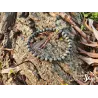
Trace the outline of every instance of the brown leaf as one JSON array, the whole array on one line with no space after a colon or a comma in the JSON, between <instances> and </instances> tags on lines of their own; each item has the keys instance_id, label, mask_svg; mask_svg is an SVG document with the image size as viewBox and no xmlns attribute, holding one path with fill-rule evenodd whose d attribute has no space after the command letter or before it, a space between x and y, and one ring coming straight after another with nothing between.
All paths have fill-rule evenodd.
<instances>
[{"instance_id":1,"label":"brown leaf","mask_svg":"<svg viewBox=\"0 0 98 98\"><path fill-rule=\"evenodd\" d=\"M87 64L91 65L91 63L93 67L95 65L93 64L98 64L98 59L94 59L82 56L79 58L81 59L87 63Z\"/></svg>"},{"instance_id":2,"label":"brown leaf","mask_svg":"<svg viewBox=\"0 0 98 98\"><path fill-rule=\"evenodd\" d=\"M87 51L80 49L82 48L78 48L79 51L84 54L88 55L90 57L94 58L98 58L98 53L94 53L86 52Z\"/></svg>"},{"instance_id":3,"label":"brown leaf","mask_svg":"<svg viewBox=\"0 0 98 98\"><path fill-rule=\"evenodd\" d=\"M96 42L87 43L85 42L80 42L83 44L87 46L94 47L98 47L98 43Z\"/></svg>"}]
</instances>

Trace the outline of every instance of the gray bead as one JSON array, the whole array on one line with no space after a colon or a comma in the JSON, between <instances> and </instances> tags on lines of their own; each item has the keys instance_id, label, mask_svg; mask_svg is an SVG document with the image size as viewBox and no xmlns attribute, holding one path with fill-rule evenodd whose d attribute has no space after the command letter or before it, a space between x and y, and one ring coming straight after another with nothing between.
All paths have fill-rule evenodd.
<instances>
[{"instance_id":1,"label":"gray bead","mask_svg":"<svg viewBox=\"0 0 98 98\"><path fill-rule=\"evenodd\" d=\"M46 56L45 58L46 62L48 59Z\"/></svg>"},{"instance_id":2,"label":"gray bead","mask_svg":"<svg viewBox=\"0 0 98 98\"><path fill-rule=\"evenodd\" d=\"M41 32L39 30L35 32L38 34Z\"/></svg>"},{"instance_id":3,"label":"gray bead","mask_svg":"<svg viewBox=\"0 0 98 98\"><path fill-rule=\"evenodd\" d=\"M28 40L30 42L32 38L31 35Z\"/></svg>"},{"instance_id":4,"label":"gray bead","mask_svg":"<svg viewBox=\"0 0 98 98\"><path fill-rule=\"evenodd\" d=\"M27 44L28 46L30 43L30 41L28 41Z\"/></svg>"},{"instance_id":5,"label":"gray bead","mask_svg":"<svg viewBox=\"0 0 98 98\"><path fill-rule=\"evenodd\" d=\"M68 48L72 48L72 44L68 44Z\"/></svg>"},{"instance_id":6,"label":"gray bead","mask_svg":"<svg viewBox=\"0 0 98 98\"><path fill-rule=\"evenodd\" d=\"M31 37L32 37L33 40L35 33L33 33Z\"/></svg>"},{"instance_id":7,"label":"gray bead","mask_svg":"<svg viewBox=\"0 0 98 98\"><path fill-rule=\"evenodd\" d=\"M32 50L29 48L28 51L29 52Z\"/></svg>"},{"instance_id":8,"label":"gray bead","mask_svg":"<svg viewBox=\"0 0 98 98\"><path fill-rule=\"evenodd\" d=\"M52 58L54 59L54 61L58 60L55 58L57 57Z\"/></svg>"},{"instance_id":9,"label":"gray bead","mask_svg":"<svg viewBox=\"0 0 98 98\"><path fill-rule=\"evenodd\" d=\"M40 58L39 54L38 56L37 54L37 58Z\"/></svg>"},{"instance_id":10,"label":"gray bead","mask_svg":"<svg viewBox=\"0 0 98 98\"><path fill-rule=\"evenodd\" d=\"M71 43L73 41L69 38L67 41Z\"/></svg>"},{"instance_id":11,"label":"gray bead","mask_svg":"<svg viewBox=\"0 0 98 98\"><path fill-rule=\"evenodd\" d=\"M51 29L54 31L52 32L56 31L56 28Z\"/></svg>"},{"instance_id":12,"label":"gray bead","mask_svg":"<svg viewBox=\"0 0 98 98\"><path fill-rule=\"evenodd\" d=\"M29 44L28 47L29 50L31 48Z\"/></svg>"},{"instance_id":13,"label":"gray bead","mask_svg":"<svg viewBox=\"0 0 98 98\"><path fill-rule=\"evenodd\" d=\"M67 49L66 54L70 54L70 51L68 50Z\"/></svg>"},{"instance_id":14,"label":"gray bead","mask_svg":"<svg viewBox=\"0 0 98 98\"><path fill-rule=\"evenodd\" d=\"M69 37L67 35L66 40L69 40Z\"/></svg>"},{"instance_id":15,"label":"gray bead","mask_svg":"<svg viewBox=\"0 0 98 98\"><path fill-rule=\"evenodd\" d=\"M52 62L52 58L49 58L49 61Z\"/></svg>"},{"instance_id":16,"label":"gray bead","mask_svg":"<svg viewBox=\"0 0 98 98\"><path fill-rule=\"evenodd\" d=\"M67 56L66 52L65 54L64 52L64 56Z\"/></svg>"},{"instance_id":17,"label":"gray bead","mask_svg":"<svg viewBox=\"0 0 98 98\"><path fill-rule=\"evenodd\" d=\"M66 35L65 34L64 30L62 33L62 36Z\"/></svg>"},{"instance_id":18,"label":"gray bead","mask_svg":"<svg viewBox=\"0 0 98 98\"><path fill-rule=\"evenodd\" d=\"M49 57L47 53L45 56L45 59L46 61L49 60Z\"/></svg>"},{"instance_id":19,"label":"gray bead","mask_svg":"<svg viewBox=\"0 0 98 98\"><path fill-rule=\"evenodd\" d=\"M61 61L61 58L60 57L56 59L60 60L58 61Z\"/></svg>"},{"instance_id":20,"label":"gray bead","mask_svg":"<svg viewBox=\"0 0 98 98\"><path fill-rule=\"evenodd\" d=\"M62 35L64 36L65 39L67 36L67 34Z\"/></svg>"},{"instance_id":21,"label":"gray bead","mask_svg":"<svg viewBox=\"0 0 98 98\"><path fill-rule=\"evenodd\" d=\"M65 57L63 56L60 58L65 59Z\"/></svg>"},{"instance_id":22,"label":"gray bead","mask_svg":"<svg viewBox=\"0 0 98 98\"><path fill-rule=\"evenodd\" d=\"M50 29L48 30L52 32L54 30L52 28L48 28Z\"/></svg>"},{"instance_id":23,"label":"gray bead","mask_svg":"<svg viewBox=\"0 0 98 98\"><path fill-rule=\"evenodd\" d=\"M36 57L38 55L36 53L32 53L34 54L32 55Z\"/></svg>"},{"instance_id":24,"label":"gray bead","mask_svg":"<svg viewBox=\"0 0 98 98\"><path fill-rule=\"evenodd\" d=\"M43 29L42 32L45 32L47 30Z\"/></svg>"},{"instance_id":25,"label":"gray bead","mask_svg":"<svg viewBox=\"0 0 98 98\"><path fill-rule=\"evenodd\" d=\"M70 47L69 46L68 51L71 51L72 47Z\"/></svg>"},{"instance_id":26,"label":"gray bead","mask_svg":"<svg viewBox=\"0 0 98 98\"><path fill-rule=\"evenodd\" d=\"M41 34L43 31L43 30L39 30Z\"/></svg>"},{"instance_id":27,"label":"gray bead","mask_svg":"<svg viewBox=\"0 0 98 98\"><path fill-rule=\"evenodd\" d=\"M46 31L49 31L49 28L45 28Z\"/></svg>"},{"instance_id":28,"label":"gray bead","mask_svg":"<svg viewBox=\"0 0 98 98\"><path fill-rule=\"evenodd\" d=\"M34 36L34 37L38 35L40 33L35 32L33 36ZM39 30L39 32L40 32L40 31Z\"/></svg>"},{"instance_id":29,"label":"gray bead","mask_svg":"<svg viewBox=\"0 0 98 98\"><path fill-rule=\"evenodd\" d=\"M44 56L43 58L41 55L40 60L44 60Z\"/></svg>"}]
</instances>

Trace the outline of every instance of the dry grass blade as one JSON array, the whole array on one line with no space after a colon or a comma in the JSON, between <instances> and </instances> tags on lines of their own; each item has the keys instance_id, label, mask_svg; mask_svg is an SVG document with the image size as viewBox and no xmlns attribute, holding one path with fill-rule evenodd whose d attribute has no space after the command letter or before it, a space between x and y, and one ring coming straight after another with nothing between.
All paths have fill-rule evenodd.
<instances>
[{"instance_id":1,"label":"dry grass blade","mask_svg":"<svg viewBox=\"0 0 98 98\"><path fill-rule=\"evenodd\" d=\"M89 25L92 27L93 31L94 34L96 39L98 40L98 32L93 25L93 20L91 19L89 19Z\"/></svg>"},{"instance_id":2,"label":"dry grass blade","mask_svg":"<svg viewBox=\"0 0 98 98\"><path fill-rule=\"evenodd\" d=\"M80 52L81 53L88 55L90 57L94 58L98 58L98 53L94 53L86 52L87 51L80 49L82 48L78 48L78 49Z\"/></svg>"},{"instance_id":3,"label":"dry grass blade","mask_svg":"<svg viewBox=\"0 0 98 98\"><path fill-rule=\"evenodd\" d=\"M94 59L82 56L79 58L81 59L87 63L88 65L94 64L92 65L93 67L95 63L96 64L98 64L98 59Z\"/></svg>"}]
</instances>

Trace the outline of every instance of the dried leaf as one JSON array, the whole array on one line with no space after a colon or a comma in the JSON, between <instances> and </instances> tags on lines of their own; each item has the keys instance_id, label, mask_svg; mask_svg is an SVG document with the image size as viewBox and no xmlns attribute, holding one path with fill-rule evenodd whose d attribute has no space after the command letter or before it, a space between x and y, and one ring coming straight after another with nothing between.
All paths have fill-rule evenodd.
<instances>
[{"instance_id":1,"label":"dried leaf","mask_svg":"<svg viewBox=\"0 0 98 98\"><path fill-rule=\"evenodd\" d=\"M57 15L57 13L55 12L49 12L49 13L52 17L56 17Z\"/></svg>"},{"instance_id":2,"label":"dried leaf","mask_svg":"<svg viewBox=\"0 0 98 98\"><path fill-rule=\"evenodd\" d=\"M90 65L93 64L92 66L94 66L94 64L98 64L98 59L94 59L82 56L79 58L81 59L86 62L86 63Z\"/></svg>"},{"instance_id":3,"label":"dried leaf","mask_svg":"<svg viewBox=\"0 0 98 98\"><path fill-rule=\"evenodd\" d=\"M87 46L94 47L98 47L98 43L96 42L87 43L85 42L80 42L83 44Z\"/></svg>"},{"instance_id":4,"label":"dried leaf","mask_svg":"<svg viewBox=\"0 0 98 98\"><path fill-rule=\"evenodd\" d=\"M94 58L98 58L98 53L94 53L86 52L87 51L80 49L82 48L78 48L79 51L84 54L88 55L90 57Z\"/></svg>"},{"instance_id":5,"label":"dried leaf","mask_svg":"<svg viewBox=\"0 0 98 98\"><path fill-rule=\"evenodd\" d=\"M20 69L20 67L18 66L14 68L3 69L1 72L2 74L5 73L10 73L13 69L14 72L18 72Z\"/></svg>"}]
</instances>

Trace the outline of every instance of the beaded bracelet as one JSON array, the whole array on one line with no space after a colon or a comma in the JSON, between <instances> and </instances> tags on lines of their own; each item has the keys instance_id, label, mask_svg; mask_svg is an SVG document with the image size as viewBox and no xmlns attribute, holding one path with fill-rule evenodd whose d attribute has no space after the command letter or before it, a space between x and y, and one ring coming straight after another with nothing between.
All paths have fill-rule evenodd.
<instances>
[{"instance_id":1,"label":"beaded bracelet","mask_svg":"<svg viewBox=\"0 0 98 98\"><path fill-rule=\"evenodd\" d=\"M46 28L42 30L37 30L37 31L32 33L32 34L29 38L27 43L29 52L32 52L33 56L34 56L40 59L40 60L51 61L49 62L56 61L60 61L64 59L69 55L72 48L72 41L68 35L64 30L59 30L58 33L61 33L62 37L63 38L67 41L68 45L66 49L66 52L63 53L63 55L57 58L53 57L48 57L44 55L44 56L38 54L32 49L31 44L34 44L32 43L34 42L30 41L36 37L38 37L38 35L43 33L44 32L48 32L49 33L53 32L57 32L55 28Z\"/></svg>"}]
</instances>

